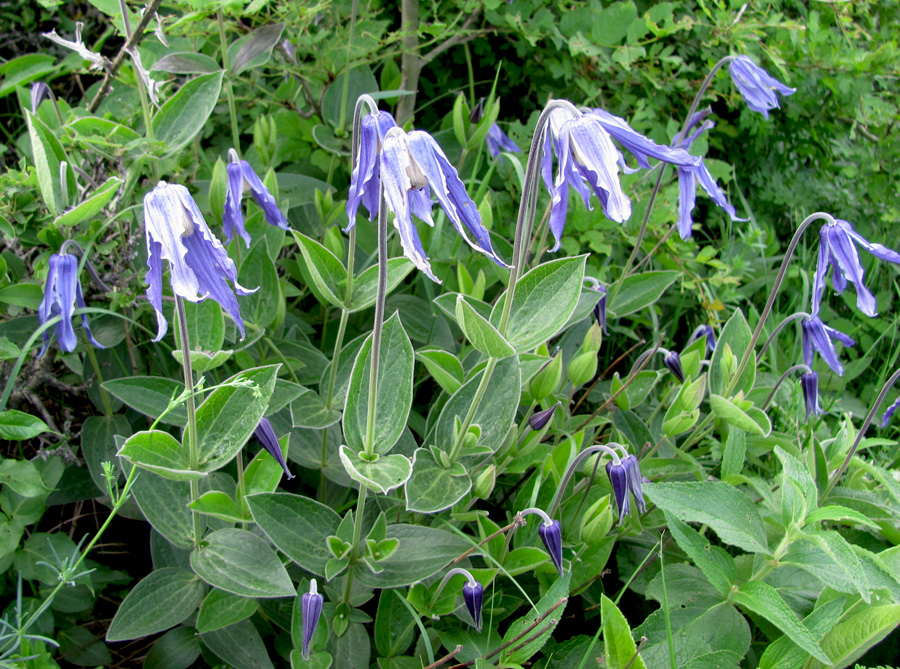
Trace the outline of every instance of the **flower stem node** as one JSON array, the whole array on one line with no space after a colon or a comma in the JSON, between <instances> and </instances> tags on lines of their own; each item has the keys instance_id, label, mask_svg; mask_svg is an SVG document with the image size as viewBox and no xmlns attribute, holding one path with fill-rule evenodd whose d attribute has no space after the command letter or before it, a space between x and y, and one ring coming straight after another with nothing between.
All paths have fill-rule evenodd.
<instances>
[{"instance_id":1,"label":"flower stem node","mask_svg":"<svg viewBox=\"0 0 900 669\"><path fill-rule=\"evenodd\" d=\"M237 283L237 271L234 261L229 258L221 242L213 235L188 190L183 186L160 181L158 185L144 197L144 216L147 250L147 299L156 311L158 331L153 341L160 341L167 331L167 322L162 310L162 259L168 260L171 270L171 286L175 294L191 302L199 302L212 298L222 306L236 324L243 338L246 331L235 294L248 296L258 289L248 290Z\"/></svg>"}]
</instances>

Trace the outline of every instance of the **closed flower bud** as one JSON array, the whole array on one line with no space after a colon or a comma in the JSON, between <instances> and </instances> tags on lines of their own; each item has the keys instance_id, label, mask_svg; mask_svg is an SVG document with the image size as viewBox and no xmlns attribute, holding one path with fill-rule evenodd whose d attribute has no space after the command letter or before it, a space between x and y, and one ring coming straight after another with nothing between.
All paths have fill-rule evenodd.
<instances>
[{"instance_id":1,"label":"closed flower bud","mask_svg":"<svg viewBox=\"0 0 900 669\"><path fill-rule=\"evenodd\" d=\"M324 600L323 596L317 592L317 584L315 579L310 580L310 592L302 595L301 603L303 632L302 647L302 656L304 660L309 660L310 654L310 645L318 624L322 612Z\"/></svg>"},{"instance_id":2,"label":"closed flower bud","mask_svg":"<svg viewBox=\"0 0 900 669\"><path fill-rule=\"evenodd\" d=\"M613 522L612 510L607 502L597 515L584 524L581 531L581 540L590 546L595 545L605 538L612 526Z\"/></svg>"},{"instance_id":3,"label":"closed flower bud","mask_svg":"<svg viewBox=\"0 0 900 669\"><path fill-rule=\"evenodd\" d=\"M809 421L811 415L821 415L824 413L819 405L818 396L818 376L816 372L809 372L801 375L801 386L803 394L806 412L806 420Z\"/></svg>"},{"instance_id":4,"label":"closed flower bud","mask_svg":"<svg viewBox=\"0 0 900 669\"><path fill-rule=\"evenodd\" d=\"M476 630L480 633L482 626L483 586L476 581L474 582L468 582L462 587L463 595L466 606L475 624Z\"/></svg>"},{"instance_id":5,"label":"closed flower bud","mask_svg":"<svg viewBox=\"0 0 900 669\"><path fill-rule=\"evenodd\" d=\"M550 524L541 523L538 529L539 535L543 542L561 577L564 575L562 557L561 523L557 520L553 520Z\"/></svg>"},{"instance_id":6,"label":"closed flower bud","mask_svg":"<svg viewBox=\"0 0 900 669\"><path fill-rule=\"evenodd\" d=\"M576 356L570 361L567 373L569 379L575 387L583 385L591 380L595 376L598 366L596 353L589 351L580 354Z\"/></svg>"},{"instance_id":7,"label":"closed flower bud","mask_svg":"<svg viewBox=\"0 0 900 669\"><path fill-rule=\"evenodd\" d=\"M628 477L626 466L621 462L610 461L606 466L606 471L613 489L613 491L619 513L618 524L621 525L625 516L629 513L630 507L628 493Z\"/></svg>"},{"instance_id":8,"label":"closed flower bud","mask_svg":"<svg viewBox=\"0 0 900 669\"><path fill-rule=\"evenodd\" d=\"M665 365L673 375L677 378L679 382L683 382L685 379L679 355L676 351L666 351L664 355L664 359L663 361Z\"/></svg>"},{"instance_id":9,"label":"closed flower bud","mask_svg":"<svg viewBox=\"0 0 900 669\"><path fill-rule=\"evenodd\" d=\"M280 445L271 423L268 418L263 417L254 432L254 436L266 450L276 461L282 468L288 479L295 478L287 468Z\"/></svg>"},{"instance_id":10,"label":"closed flower bud","mask_svg":"<svg viewBox=\"0 0 900 669\"><path fill-rule=\"evenodd\" d=\"M534 401L539 402L546 398L558 388L561 377L562 369L562 358L560 354L556 354L552 359L545 364L531 380L529 386L529 393Z\"/></svg>"},{"instance_id":11,"label":"closed flower bud","mask_svg":"<svg viewBox=\"0 0 900 669\"><path fill-rule=\"evenodd\" d=\"M560 406L561 402L558 401L550 408L540 411L534 413L528 420L529 425L531 429L537 431L543 429L550 421L556 409Z\"/></svg>"},{"instance_id":12,"label":"closed flower bud","mask_svg":"<svg viewBox=\"0 0 900 669\"><path fill-rule=\"evenodd\" d=\"M477 498L482 499L488 499L493 491L496 480L496 466L491 463L476 479L474 485L474 493Z\"/></svg>"}]
</instances>

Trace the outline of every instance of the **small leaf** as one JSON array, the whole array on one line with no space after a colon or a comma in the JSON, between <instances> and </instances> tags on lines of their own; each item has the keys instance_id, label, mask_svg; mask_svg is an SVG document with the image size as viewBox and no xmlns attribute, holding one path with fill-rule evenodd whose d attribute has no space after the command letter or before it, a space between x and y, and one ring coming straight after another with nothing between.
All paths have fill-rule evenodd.
<instances>
[{"instance_id":1,"label":"small leaf","mask_svg":"<svg viewBox=\"0 0 900 669\"><path fill-rule=\"evenodd\" d=\"M237 52L231 59L231 76L236 76L250 68L262 66L270 59L273 48L278 42L284 30L284 24L277 23L263 26L242 37L229 47L229 56L233 50Z\"/></svg>"},{"instance_id":2,"label":"small leaf","mask_svg":"<svg viewBox=\"0 0 900 669\"><path fill-rule=\"evenodd\" d=\"M608 311L614 318L621 318L646 308L656 303L667 289L681 276L681 272L671 271L651 271L629 276L623 281L620 289L613 301L608 307Z\"/></svg>"},{"instance_id":3,"label":"small leaf","mask_svg":"<svg viewBox=\"0 0 900 669\"><path fill-rule=\"evenodd\" d=\"M15 441L22 441L30 439L50 430L44 421L37 417L17 410L0 411L0 439Z\"/></svg>"},{"instance_id":4,"label":"small leaf","mask_svg":"<svg viewBox=\"0 0 900 669\"><path fill-rule=\"evenodd\" d=\"M181 443L168 433L156 430L140 432L128 438L117 454L139 467L152 471L160 476L175 481L186 481L198 479L207 475L203 472L192 470L186 453Z\"/></svg>"},{"instance_id":5,"label":"small leaf","mask_svg":"<svg viewBox=\"0 0 900 669\"><path fill-rule=\"evenodd\" d=\"M601 618L603 622L603 634L606 663L610 669L624 669L628 667L635 669L646 669L644 662L638 653L631 630L626 619L613 602L604 595L601 595Z\"/></svg>"},{"instance_id":6,"label":"small leaf","mask_svg":"<svg viewBox=\"0 0 900 669\"><path fill-rule=\"evenodd\" d=\"M217 589L212 589L201 604L197 622L197 630L200 634L234 624L249 617L255 613L258 607L258 602L254 599L245 598Z\"/></svg>"},{"instance_id":7,"label":"small leaf","mask_svg":"<svg viewBox=\"0 0 900 669\"><path fill-rule=\"evenodd\" d=\"M410 478L412 471L412 467L408 458L400 454L388 455L374 453L375 459L370 461L362 459L359 453L354 452L346 446L342 446L340 450L340 458L348 475L362 485L366 485L378 492L384 494L406 483Z\"/></svg>"},{"instance_id":8,"label":"small leaf","mask_svg":"<svg viewBox=\"0 0 900 669\"><path fill-rule=\"evenodd\" d=\"M209 117L218 101L224 73L220 71L200 76L184 84L178 92L163 104L154 117L152 123L154 139L165 143L168 155L173 154L189 143L206 124Z\"/></svg>"},{"instance_id":9,"label":"small leaf","mask_svg":"<svg viewBox=\"0 0 900 669\"><path fill-rule=\"evenodd\" d=\"M466 338L475 349L491 357L500 359L515 355L516 351L487 319L478 314L466 301L463 295L458 295L456 305L456 319Z\"/></svg>"},{"instance_id":10,"label":"small leaf","mask_svg":"<svg viewBox=\"0 0 900 669\"><path fill-rule=\"evenodd\" d=\"M237 504L234 499L226 493L222 491L213 490L205 493L188 505L189 508L198 512L218 518L227 522L238 523L245 521L249 519L243 517Z\"/></svg>"},{"instance_id":11,"label":"small leaf","mask_svg":"<svg viewBox=\"0 0 900 669\"><path fill-rule=\"evenodd\" d=\"M123 181L118 177L111 176L87 198L79 204L62 214L54 221L54 225L62 227L68 227L76 225L85 221L98 214L102 209L115 195Z\"/></svg>"}]
</instances>

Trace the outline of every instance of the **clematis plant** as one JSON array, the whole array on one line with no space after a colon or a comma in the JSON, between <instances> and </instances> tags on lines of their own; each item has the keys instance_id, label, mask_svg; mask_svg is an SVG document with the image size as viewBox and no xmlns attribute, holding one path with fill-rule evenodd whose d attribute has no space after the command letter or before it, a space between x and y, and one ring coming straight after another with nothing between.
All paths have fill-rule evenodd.
<instances>
[{"instance_id":1,"label":"clematis plant","mask_svg":"<svg viewBox=\"0 0 900 669\"><path fill-rule=\"evenodd\" d=\"M801 319L802 333L802 345L805 364L812 368L814 361L814 353L817 352L834 372L840 376L843 376L843 366L838 357L832 340L838 341L849 347L855 346L855 340L843 333L826 325L818 315L813 315Z\"/></svg>"},{"instance_id":2,"label":"clematis plant","mask_svg":"<svg viewBox=\"0 0 900 669\"><path fill-rule=\"evenodd\" d=\"M62 349L71 353L77 345L77 338L72 323L72 318L76 303L82 309L86 307L78 275L78 259L75 255L64 253L60 254L52 254L49 260L49 268L43 298L38 310L40 323L43 325L58 315L61 319L53 328ZM86 313L81 315L81 322L90 343L99 348L104 348L94 337L90 329ZM50 344L49 333L44 329L43 336L43 345L37 356L43 356Z\"/></svg>"},{"instance_id":3,"label":"clematis plant","mask_svg":"<svg viewBox=\"0 0 900 669\"><path fill-rule=\"evenodd\" d=\"M765 70L757 65L747 55L740 55L733 59L729 66L729 73L747 105L750 109L759 113L768 119L768 111L779 107L779 102L777 94L788 96L796 92L796 88L788 87L769 75Z\"/></svg>"},{"instance_id":4,"label":"clematis plant","mask_svg":"<svg viewBox=\"0 0 900 669\"><path fill-rule=\"evenodd\" d=\"M247 248L250 246L251 238L245 227L241 203L243 193L250 189L253 198L263 211L267 223L289 231L286 219L278 207L274 197L247 161L239 159L235 149L230 149L227 169L227 185L225 205L223 215L223 231L228 242L232 240L235 229L244 241Z\"/></svg>"}]
</instances>

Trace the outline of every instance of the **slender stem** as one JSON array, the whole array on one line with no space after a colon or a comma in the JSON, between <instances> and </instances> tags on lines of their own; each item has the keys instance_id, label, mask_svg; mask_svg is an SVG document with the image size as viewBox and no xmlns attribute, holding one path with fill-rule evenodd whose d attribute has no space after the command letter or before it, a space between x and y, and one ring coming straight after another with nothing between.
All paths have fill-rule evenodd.
<instances>
[{"instance_id":1,"label":"slender stem","mask_svg":"<svg viewBox=\"0 0 900 669\"><path fill-rule=\"evenodd\" d=\"M794 235L787 250L769 296L758 323L753 333L749 344L744 352L735 374L729 383L724 394L725 397L730 397L738 383L754 351L755 346L760 336L766 321L772 309L774 302L787 271L790 261L803 233L815 220L824 220L835 226L835 219L827 213L817 212L807 217L800 225Z\"/></svg>"},{"instance_id":2,"label":"slender stem","mask_svg":"<svg viewBox=\"0 0 900 669\"><path fill-rule=\"evenodd\" d=\"M810 314L803 312L799 312L789 316L777 325L759 351L758 357L762 357L779 332L790 323L801 318L809 318Z\"/></svg>"},{"instance_id":3,"label":"slender stem","mask_svg":"<svg viewBox=\"0 0 900 669\"><path fill-rule=\"evenodd\" d=\"M471 426L477 411L489 385L493 372L500 360L491 356L488 360L485 368L482 374L481 380L457 435L449 456L451 462L455 462L465 440L465 436Z\"/></svg>"},{"instance_id":4,"label":"slender stem","mask_svg":"<svg viewBox=\"0 0 900 669\"><path fill-rule=\"evenodd\" d=\"M246 491L244 475L243 456L242 449L237 452L236 459L237 487L237 503L242 517L247 517L246 512L250 509L247 509L245 499Z\"/></svg>"},{"instance_id":5,"label":"slender stem","mask_svg":"<svg viewBox=\"0 0 900 669\"><path fill-rule=\"evenodd\" d=\"M103 387L104 380L100 370L100 366L92 345L89 342L86 348L87 354L95 373L97 377L98 385L104 409L105 416L111 416L113 412L110 398L107 392Z\"/></svg>"},{"instance_id":6,"label":"slender stem","mask_svg":"<svg viewBox=\"0 0 900 669\"><path fill-rule=\"evenodd\" d=\"M368 486L364 484L359 484L359 490L358 499L355 512L354 522L353 539L350 558L350 568L348 569L347 580L345 587L344 602L349 605L354 577L355 568L359 561L360 555L363 518L367 496Z\"/></svg>"},{"instance_id":7,"label":"slender stem","mask_svg":"<svg viewBox=\"0 0 900 669\"><path fill-rule=\"evenodd\" d=\"M773 388L761 406L762 410L765 410L771 401L783 381L787 379L793 372L804 370L807 374L812 371L806 364L799 364L791 367L782 374L775 384Z\"/></svg>"},{"instance_id":8,"label":"slender stem","mask_svg":"<svg viewBox=\"0 0 900 669\"><path fill-rule=\"evenodd\" d=\"M223 69L226 74L225 89L229 107L232 136L232 142L234 150L240 154L239 132L236 107L229 70L228 46L223 12L221 9L217 11L217 22L221 48Z\"/></svg>"},{"instance_id":9,"label":"slender stem","mask_svg":"<svg viewBox=\"0 0 900 669\"><path fill-rule=\"evenodd\" d=\"M175 295L176 317L179 332L182 355L182 362L185 390L192 390L194 385L190 354L189 337L183 297ZM189 462L192 471L199 471L199 456L195 401L193 392L189 392L186 401L186 409L188 421L186 432ZM194 540L194 547L199 549L202 536L202 526L200 513L192 509ZM195 479L190 481L190 494L191 502L195 502L199 497L199 481Z\"/></svg>"},{"instance_id":10,"label":"slender stem","mask_svg":"<svg viewBox=\"0 0 900 669\"><path fill-rule=\"evenodd\" d=\"M838 481L846 470L848 466L877 411L884 400L888 392L900 378L900 369L897 369L884 385L881 390L875 402L868 413L852 445L840 467L836 470L830 479L825 491L820 495L819 502L820 505L827 499Z\"/></svg>"},{"instance_id":11,"label":"slender stem","mask_svg":"<svg viewBox=\"0 0 900 669\"><path fill-rule=\"evenodd\" d=\"M567 469L565 473L553 502L548 513L549 517L553 517L559 507L568 484L575 472L575 470L579 463L592 454L599 452L603 452L611 456L616 465L620 465L620 459L618 453L607 445L596 444L587 448L577 455ZM614 442L610 442L610 444L619 445Z\"/></svg>"},{"instance_id":12,"label":"slender stem","mask_svg":"<svg viewBox=\"0 0 900 669\"><path fill-rule=\"evenodd\" d=\"M375 425L380 354L387 284L387 206L384 194L384 188L382 183L379 190L378 233L378 278L374 327L372 335L371 360L368 399L368 405L365 448L366 455L371 457L374 453Z\"/></svg>"},{"instance_id":13,"label":"slender stem","mask_svg":"<svg viewBox=\"0 0 900 669\"><path fill-rule=\"evenodd\" d=\"M646 231L653 206L660 190L662 181L668 165L662 162L652 193L649 200L638 236L633 248L619 279L612 288L609 299L611 304L621 288L624 280L629 274L640 248L641 243ZM677 146L687 132L691 118L697 111L700 101L711 84L714 76L722 66L734 59L736 56L726 56L718 61L712 68L699 89L693 100L682 128L673 140L672 145Z\"/></svg>"}]
</instances>

